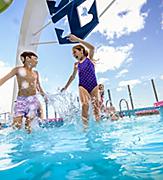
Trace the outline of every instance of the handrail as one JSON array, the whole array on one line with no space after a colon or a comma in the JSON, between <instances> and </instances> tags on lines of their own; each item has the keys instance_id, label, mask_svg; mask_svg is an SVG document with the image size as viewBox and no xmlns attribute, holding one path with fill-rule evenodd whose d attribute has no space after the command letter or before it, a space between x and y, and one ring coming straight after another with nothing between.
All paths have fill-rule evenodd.
<instances>
[{"instance_id":1,"label":"handrail","mask_svg":"<svg viewBox=\"0 0 163 180\"><path fill-rule=\"evenodd\" d=\"M119 103L119 107L120 113L121 115L122 110L121 103L124 101L126 104L127 110L129 110L129 106L127 100L125 99L121 99ZM130 118L130 113L129 116Z\"/></svg>"},{"instance_id":2,"label":"handrail","mask_svg":"<svg viewBox=\"0 0 163 180\"><path fill-rule=\"evenodd\" d=\"M106 103L105 102L106 108L109 102L111 107L112 103L109 99L105 101L107 102Z\"/></svg>"},{"instance_id":3,"label":"handrail","mask_svg":"<svg viewBox=\"0 0 163 180\"><path fill-rule=\"evenodd\" d=\"M7 115L10 115L12 113L8 112L3 112L5 113L0 113L0 122L1 120L1 116L4 116L4 119L3 119L6 124L7 120Z\"/></svg>"}]
</instances>

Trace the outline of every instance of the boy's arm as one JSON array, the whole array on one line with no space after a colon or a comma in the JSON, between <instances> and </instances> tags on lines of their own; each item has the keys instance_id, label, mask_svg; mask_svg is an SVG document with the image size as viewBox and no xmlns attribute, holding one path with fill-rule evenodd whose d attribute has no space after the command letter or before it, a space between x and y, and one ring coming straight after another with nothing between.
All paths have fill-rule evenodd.
<instances>
[{"instance_id":1,"label":"boy's arm","mask_svg":"<svg viewBox=\"0 0 163 180\"><path fill-rule=\"evenodd\" d=\"M7 80L11 78L17 74L17 69L19 68L16 67L14 68L10 71L10 72L0 79L0 86L4 84Z\"/></svg>"},{"instance_id":2,"label":"boy's arm","mask_svg":"<svg viewBox=\"0 0 163 180\"><path fill-rule=\"evenodd\" d=\"M77 71L77 64L79 63L75 63L74 65L74 69L72 74L68 80L68 81L65 86L65 87L61 89L61 92L67 89L71 83L75 78Z\"/></svg>"},{"instance_id":3,"label":"boy's arm","mask_svg":"<svg viewBox=\"0 0 163 180\"><path fill-rule=\"evenodd\" d=\"M68 37L68 39L72 42L77 42L82 44L89 49L88 55L90 59L93 59L95 47L91 44L83 40L72 34L71 33Z\"/></svg>"},{"instance_id":4,"label":"boy's arm","mask_svg":"<svg viewBox=\"0 0 163 180\"><path fill-rule=\"evenodd\" d=\"M37 78L37 90L44 98L45 99L46 98L46 94L43 90L40 84L39 75L37 71L36 70Z\"/></svg>"}]
</instances>

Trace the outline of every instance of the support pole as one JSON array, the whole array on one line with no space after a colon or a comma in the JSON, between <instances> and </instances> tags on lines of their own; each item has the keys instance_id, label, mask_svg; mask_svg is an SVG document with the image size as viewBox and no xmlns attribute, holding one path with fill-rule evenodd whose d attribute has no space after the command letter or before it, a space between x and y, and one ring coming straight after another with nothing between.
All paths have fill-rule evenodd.
<instances>
[{"instance_id":1,"label":"support pole","mask_svg":"<svg viewBox=\"0 0 163 180\"><path fill-rule=\"evenodd\" d=\"M133 111L134 109L134 108L132 96L131 92L130 87L131 86L127 85L129 94L131 105Z\"/></svg>"},{"instance_id":2,"label":"support pole","mask_svg":"<svg viewBox=\"0 0 163 180\"><path fill-rule=\"evenodd\" d=\"M160 101L158 99L157 92L155 87L154 80L152 78L151 81L154 93L156 101L156 102Z\"/></svg>"},{"instance_id":3,"label":"support pole","mask_svg":"<svg viewBox=\"0 0 163 180\"><path fill-rule=\"evenodd\" d=\"M116 0L113 0L104 10L100 15L99 18L101 18L101 17L112 5Z\"/></svg>"},{"instance_id":4,"label":"support pole","mask_svg":"<svg viewBox=\"0 0 163 180\"><path fill-rule=\"evenodd\" d=\"M110 89L108 89L108 96L110 104L111 107L112 105L112 101L111 96Z\"/></svg>"},{"instance_id":5,"label":"support pole","mask_svg":"<svg viewBox=\"0 0 163 180\"><path fill-rule=\"evenodd\" d=\"M29 44L32 46L46 44L55 44L59 42L57 41L49 41L45 42L40 42L34 43L36 42Z\"/></svg>"},{"instance_id":6,"label":"support pole","mask_svg":"<svg viewBox=\"0 0 163 180\"><path fill-rule=\"evenodd\" d=\"M48 26L52 23L51 22L50 20L49 22L40 28L37 32L33 33L34 37L35 36Z\"/></svg>"}]
</instances>

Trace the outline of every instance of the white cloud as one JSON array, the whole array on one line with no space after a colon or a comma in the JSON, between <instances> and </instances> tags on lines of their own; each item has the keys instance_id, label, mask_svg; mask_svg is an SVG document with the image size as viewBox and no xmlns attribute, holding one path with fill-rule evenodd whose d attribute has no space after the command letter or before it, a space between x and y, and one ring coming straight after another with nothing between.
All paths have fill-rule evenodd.
<instances>
[{"instance_id":1,"label":"white cloud","mask_svg":"<svg viewBox=\"0 0 163 180\"><path fill-rule=\"evenodd\" d=\"M107 78L99 78L98 81L99 84L109 84L109 79Z\"/></svg>"},{"instance_id":2,"label":"white cloud","mask_svg":"<svg viewBox=\"0 0 163 180\"><path fill-rule=\"evenodd\" d=\"M129 57L126 61L126 63L128 63L132 62L133 58L131 57Z\"/></svg>"},{"instance_id":3,"label":"white cloud","mask_svg":"<svg viewBox=\"0 0 163 180\"><path fill-rule=\"evenodd\" d=\"M144 42L146 39L147 41L147 37L143 37Z\"/></svg>"},{"instance_id":4,"label":"white cloud","mask_svg":"<svg viewBox=\"0 0 163 180\"><path fill-rule=\"evenodd\" d=\"M142 83L141 82L140 80L137 79L133 80L123 81L119 82L119 86L120 88L125 87L128 85L130 85L131 89L132 88L138 84Z\"/></svg>"},{"instance_id":5,"label":"white cloud","mask_svg":"<svg viewBox=\"0 0 163 180\"><path fill-rule=\"evenodd\" d=\"M120 37L124 35L127 35L133 32L136 32L144 28L145 20L148 14L146 13L141 13L141 9L143 5L148 1L146 0L140 0L134 1L134 5L132 0L124 0L122 1L117 1L105 12L103 16L101 16L99 25L95 28L94 32L97 31L98 31L103 34L109 39L113 39L115 37L119 38ZM103 0L97 0L97 6L99 14L100 17L100 15L111 1Z\"/></svg>"},{"instance_id":6,"label":"white cloud","mask_svg":"<svg viewBox=\"0 0 163 180\"><path fill-rule=\"evenodd\" d=\"M124 76L124 74L128 73L128 70L126 69L124 69L120 71L116 76L116 78L118 78Z\"/></svg>"},{"instance_id":7,"label":"white cloud","mask_svg":"<svg viewBox=\"0 0 163 180\"><path fill-rule=\"evenodd\" d=\"M163 80L163 75L160 75L160 79Z\"/></svg>"},{"instance_id":8,"label":"white cloud","mask_svg":"<svg viewBox=\"0 0 163 180\"><path fill-rule=\"evenodd\" d=\"M0 87L0 113L5 112L7 112L11 110L12 96L13 90L13 86L14 80L13 78L9 80L6 83L1 86ZM2 61L0 61L0 78L1 78L11 70L11 67L6 66L4 62Z\"/></svg>"},{"instance_id":9,"label":"white cloud","mask_svg":"<svg viewBox=\"0 0 163 180\"><path fill-rule=\"evenodd\" d=\"M143 81L148 81L152 79L154 77L151 75L144 75L146 76L142 76L139 78Z\"/></svg>"},{"instance_id":10,"label":"white cloud","mask_svg":"<svg viewBox=\"0 0 163 180\"><path fill-rule=\"evenodd\" d=\"M133 49L133 44L129 44L127 45L122 47L118 47L116 48L107 46L103 46L97 49L97 51L95 55L95 59L99 59L99 60L96 65L96 72L100 72L102 73L107 71L108 70L113 70L118 69L121 65L122 63L126 62L129 57L131 53L132 47Z\"/></svg>"},{"instance_id":11,"label":"white cloud","mask_svg":"<svg viewBox=\"0 0 163 180\"><path fill-rule=\"evenodd\" d=\"M115 90L119 92L123 90L123 88L121 87L119 87Z\"/></svg>"},{"instance_id":12,"label":"white cloud","mask_svg":"<svg viewBox=\"0 0 163 180\"><path fill-rule=\"evenodd\" d=\"M3 68L5 65L6 64L2 61L0 61L0 68Z\"/></svg>"}]
</instances>

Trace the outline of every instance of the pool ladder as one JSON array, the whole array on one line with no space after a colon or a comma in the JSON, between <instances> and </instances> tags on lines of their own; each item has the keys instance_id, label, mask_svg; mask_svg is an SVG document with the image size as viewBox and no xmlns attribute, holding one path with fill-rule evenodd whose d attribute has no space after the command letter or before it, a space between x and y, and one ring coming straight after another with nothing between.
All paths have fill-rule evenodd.
<instances>
[{"instance_id":1,"label":"pool ladder","mask_svg":"<svg viewBox=\"0 0 163 180\"><path fill-rule=\"evenodd\" d=\"M126 104L126 105L128 112L128 116L130 117L129 107L128 103L126 99L121 99L119 103L119 107L120 111L119 112L120 116L124 116L123 115L122 107L121 107L123 100Z\"/></svg>"}]
</instances>

